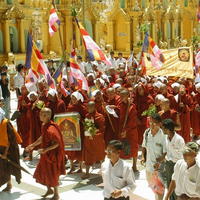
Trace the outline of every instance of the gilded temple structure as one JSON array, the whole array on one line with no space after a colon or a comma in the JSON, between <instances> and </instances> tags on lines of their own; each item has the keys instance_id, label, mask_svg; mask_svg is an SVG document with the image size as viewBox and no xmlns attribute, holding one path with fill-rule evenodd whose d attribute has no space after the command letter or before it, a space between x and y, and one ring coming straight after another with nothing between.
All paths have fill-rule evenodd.
<instances>
[{"instance_id":1,"label":"gilded temple structure","mask_svg":"<svg viewBox=\"0 0 200 200\"><path fill-rule=\"evenodd\" d=\"M76 8L78 15L78 19L82 22L89 33L102 49L106 51L114 50L116 52L123 52L126 56L132 51L140 51L142 42L144 37L144 32L141 27L147 26L151 37L163 48L170 48L177 47L183 39L189 46L194 37L200 34L199 26L196 15L197 9L197 0L54 0L58 11L58 15L61 21L61 26L60 26L63 43L67 53L71 52L73 33L75 33L76 46L78 53L84 55L84 49L80 34L71 14L72 7ZM14 63L24 63L25 57L27 37L29 30L32 30L33 37L46 58L48 58L52 53L58 57L62 55L62 50L59 39L59 34L55 33L53 37L49 37L48 28L49 12L52 0L0 0L0 65L11 59L10 57L14 57Z\"/></svg>"}]
</instances>

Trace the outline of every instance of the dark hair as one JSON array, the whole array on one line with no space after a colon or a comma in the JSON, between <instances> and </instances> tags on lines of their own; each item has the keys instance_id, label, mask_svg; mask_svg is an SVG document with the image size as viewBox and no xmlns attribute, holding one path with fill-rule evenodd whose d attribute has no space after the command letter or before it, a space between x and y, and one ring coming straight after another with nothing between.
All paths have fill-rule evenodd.
<instances>
[{"instance_id":1,"label":"dark hair","mask_svg":"<svg viewBox=\"0 0 200 200\"><path fill-rule=\"evenodd\" d=\"M161 116L157 113L154 113L149 116L154 120L159 123L163 121L162 120Z\"/></svg>"},{"instance_id":2,"label":"dark hair","mask_svg":"<svg viewBox=\"0 0 200 200\"><path fill-rule=\"evenodd\" d=\"M24 67L24 65L20 64L19 63L16 67L17 72L21 72L21 71Z\"/></svg>"},{"instance_id":3,"label":"dark hair","mask_svg":"<svg viewBox=\"0 0 200 200\"><path fill-rule=\"evenodd\" d=\"M120 51L118 54L119 55L123 55Z\"/></svg>"},{"instance_id":4,"label":"dark hair","mask_svg":"<svg viewBox=\"0 0 200 200\"><path fill-rule=\"evenodd\" d=\"M170 131L174 131L175 127L175 124L173 120L171 119L165 119L162 123L163 127L168 130Z\"/></svg>"},{"instance_id":5,"label":"dark hair","mask_svg":"<svg viewBox=\"0 0 200 200\"><path fill-rule=\"evenodd\" d=\"M112 51L109 53L114 55L114 51Z\"/></svg>"},{"instance_id":6,"label":"dark hair","mask_svg":"<svg viewBox=\"0 0 200 200\"><path fill-rule=\"evenodd\" d=\"M77 59L81 59L82 61L82 56L77 56Z\"/></svg>"},{"instance_id":7,"label":"dark hair","mask_svg":"<svg viewBox=\"0 0 200 200\"><path fill-rule=\"evenodd\" d=\"M111 140L108 144L108 146L112 146L113 147L117 150L122 150L123 148L123 143L122 145L121 141L117 140Z\"/></svg>"}]
</instances>

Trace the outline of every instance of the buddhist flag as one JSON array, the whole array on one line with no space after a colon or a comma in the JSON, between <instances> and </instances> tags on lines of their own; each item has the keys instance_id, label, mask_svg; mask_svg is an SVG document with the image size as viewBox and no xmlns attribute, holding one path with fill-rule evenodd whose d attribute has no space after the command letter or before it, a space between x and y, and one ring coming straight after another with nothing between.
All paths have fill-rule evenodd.
<instances>
[{"instance_id":1,"label":"buddhist flag","mask_svg":"<svg viewBox=\"0 0 200 200\"><path fill-rule=\"evenodd\" d=\"M83 38L84 44L87 51L88 56L91 61L95 61L95 60L99 61L103 61L105 63L110 66L112 65L111 63L103 52L100 48L90 36L88 33L79 21L76 19L77 24L79 28L81 34Z\"/></svg>"},{"instance_id":2,"label":"buddhist flag","mask_svg":"<svg viewBox=\"0 0 200 200\"><path fill-rule=\"evenodd\" d=\"M41 53L34 42L33 42L31 34L29 32L27 44L26 58L26 62L25 66L30 69L32 70L32 72L37 76L35 77L39 77L39 75L43 75L45 77L48 84L51 88L55 88L54 82L46 65L44 61L43 57Z\"/></svg>"},{"instance_id":3,"label":"buddhist flag","mask_svg":"<svg viewBox=\"0 0 200 200\"><path fill-rule=\"evenodd\" d=\"M84 90L89 91L88 84L86 79L84 75L81 71L79 65L77 64L75 59L76 55L75 49L73 49L70 56L70 69L71 73L70 73L73 78L77 81L78 87L79 89L83 89Z\"/></svg>"},{"instance_id":4,"label":"buddhist flag","mask_svg":"<svg viewBox=\"0 0 200 200\"><path fill-rule=\"evenodd\" d=\"M57 80L58 83L60 83L62 79L62 72L64 63L62 62L59 67L58 67L56 71L53 75L53 77L56 81Z\"/></svg>"},{"instance_id":5,"label":"buddhist flag","mask_svg":"<svg viewBox=\"0 0 200 200\"><path fill-rule=\"evenodd\" d=\"M53 6L52 4L52 7L50 11L49 22L49 32L50 36L53 36L55 32L57 32L58 29L60 25L60 21L56 12L56 10Z\"/></svg>"},{"instance_id":6,"label":"buddhist flag","mask_svg":"<svg viewBox=\"0 0 200 200\"><path fill-rule=\"evenodd\" d=\"M145 65L144 58L144 54L148 54L148 58L151 62L153 67L157 68L155 69L160 69L163 65L165 61L165 59L162 52L157 45L153 40L148 34L147 32L145 35L145 37L142 49L141 60L140 64L141 64L143 68L147 67Z\"/></svg>"}]
</instances>

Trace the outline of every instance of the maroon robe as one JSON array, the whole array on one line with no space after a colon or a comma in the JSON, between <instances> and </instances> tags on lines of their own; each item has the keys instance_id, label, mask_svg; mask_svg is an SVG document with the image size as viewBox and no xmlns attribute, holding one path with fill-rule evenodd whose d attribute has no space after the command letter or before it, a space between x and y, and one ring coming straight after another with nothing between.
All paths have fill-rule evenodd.
<instances>
[{"instance_id":1,"label":"maroon robe","mask_svg":"<svg viewBox=\"0 0 200 200\"><path fill-rule=\"evenodd\" d=\"M90 119L94 119L95 127L99 130L93 137L93 139L91 139L87 136L84 137L83 157L83 161L84 159L86 165L92 165L99 161L100 161L104 160L105 154L105 144L104 139L105 123L105 119L103 115L98 113L95 110L95 112L91 114L89 112L86 116L86 118Z\"/></svg>"},{"instance_id":2,"label":"maroon robe","mask_svg":"<svg viewBox=\"0 0 200 200\"><path fill-rule=\"evenodd\" d=\"M197 110L196 109L197 106L200 106L200 93L198 93L192 98L194 99L193 104L193 109L191 113L191 125L193 129L193 134L197 136L199 136L200 134L200 112Z\"/></svg>"},{"instance_id":3,"label":"maroon robe","mask_svg":"<svg viewBox=\"0 0 200 200\"><path fill-rule=\"evenodd\" d=\"M137 113L135 105L133 104L130 105L129 109L128 109L128 104L121 102L119 106L120 117L119 122L119 126L118 139L122 141L122 142L130 145L130 152L126 154L126 152L124 151L122 151L121 156L121 158L128 159L135 157L137 157L139 147L138 143L138 139L137 122ZM125 125L125 127L123 127L124 125L125 117L127 112L127 108L128 110L128 116L127 121ZM124 131L126 131L126 137L122 139L120 134Z\"/></svg>"},{"instance_id":4,"label":"maroon robe","mask_svg":"<svg viewBox=\"0 0 200 200\"><path fill-rule=\"evenodd\" d=\"M17 127L18 131L21 136L23 141L21 145L24 149L25 148L32 143L32 137L31 124L33 117L31 110L30 111L31 104L27 96L20 96L18 99L18 109L21 114L20 115L18 119L17 117ZM25 104L22 103L25 102Z\"/></svg>"},{"instance_id":5,"label":"maroon robe","mask_svg":"<svg viewBox=\"0 0 200 200\"><path fill-rule=\"evenodd\" d=\"M52 121L42 126L42 142L41 146L44 150L45 149L51 146L55 143L57 143L60 145L55 149L51 150L44 154L41 154L40 160L35 171L34 176L34 177L38 183L42 184L49 187L55 187L59 185L59 176L61 175L65 175L65 162L64 145L63 138L58 126L53 122Z\"/></svg>"}]
</instances>

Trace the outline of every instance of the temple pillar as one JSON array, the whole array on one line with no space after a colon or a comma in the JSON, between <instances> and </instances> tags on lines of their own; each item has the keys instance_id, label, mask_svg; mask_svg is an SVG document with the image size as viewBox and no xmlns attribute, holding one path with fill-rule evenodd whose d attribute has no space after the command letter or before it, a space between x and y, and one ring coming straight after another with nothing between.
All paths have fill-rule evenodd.
<instances>
[{"instance_id":1,"label":"temple pillar","mask_svg":"<svg viewBox=\"0 0 200 200\"><path fill-rule=\"evenodd\" d=\"M110 44L110 46L111 44L113 51L115 47L114 44L114 32L113 27L114 29L113 22L114 21L109 21L108 24L108 44Z\"/></svg>"},{"instance_id":2,"label":"temple pillar","mask_svg":"<svg viewBox=\"0 0 200 200\"><path fill-rule=\"evenodd\" d=\"M129 21L125 22L125 23L127 27L127 38L126 47L126 51L130 52L131 48L131 23L132 22Z\"/></svg>"},{"instance_id":3,"label":"temple pillar","mask_svg":"<svg viewBox=\"0 0 200 200\"><path fill-rule=\"evenodd\" d=\"M5 53L9 53L10 51L10 40L9 25L9 20L5 20L3 26L3 33L4 37L3 35L4 39L4 47Z\"/></svg>"},{"instance_id":4,"label":"temple pillar","mask_svg":"<svg viewBox=\"0 0 200 200\"><path fill-rule=\"evenodd\" d=\"M20 47L20 51L21 53L25 53L26 52L25 45L25 39L24 28L24 24L25 20L21 19L18 21L19 25L19 35Z\"/></svg>"},{"instance_id":5,"label":"temple pillar","mask_svg":"<svg viewBox=\"0 0 200 200\"><path fill-rule=\"evenodd\" d=\"M137 39L137 35L138 31L137 29L138 23L138 19L139 18L135 17L133 19L132 30L133 28L133 47L137 47L137 41L138 43Z\"/></svg>"},{"instance_id":6,"label":"temple pillar","mask_svg":"<svg viewBox=\"0 0 200 200\"><path fill-rule=\"evenodd\" d=\"M73 30L73 26L72 22L73 24L72 16L65 16L65 28L64 26L65 30L65 39L66 37L65 44L66 50L67 52L71 52L71 47L73 36L73 31L76 31L74 30Z\"/></svg>"},{"instance_id":7,"label":"temple pillar","mask_svg":"<svg viewBox=\"0 0 200 200\"><path fill-rule=\"evenodd\" d=\"M100 28L101 23L99 22L101 21L96 21L95 28L95 40L99 45L100 39L100 34L102 34L98 31L103 29Z\"/></svg>"},{"instance_id":8,"label":"temple pillar","mask_svg":"<svg viewBox=\"0 0 200 200\"><path fill-rule=\"evenodd\" d=\"M48 44L49 46L49 26L48 22L44 22L42 27L43 31L43 33L48 33L48 34L44 34L42 35L43 37L42 36L43 44L43 48L44 54L48 54L49 52L49 48Z\"/></svg>"}]
</instances>

